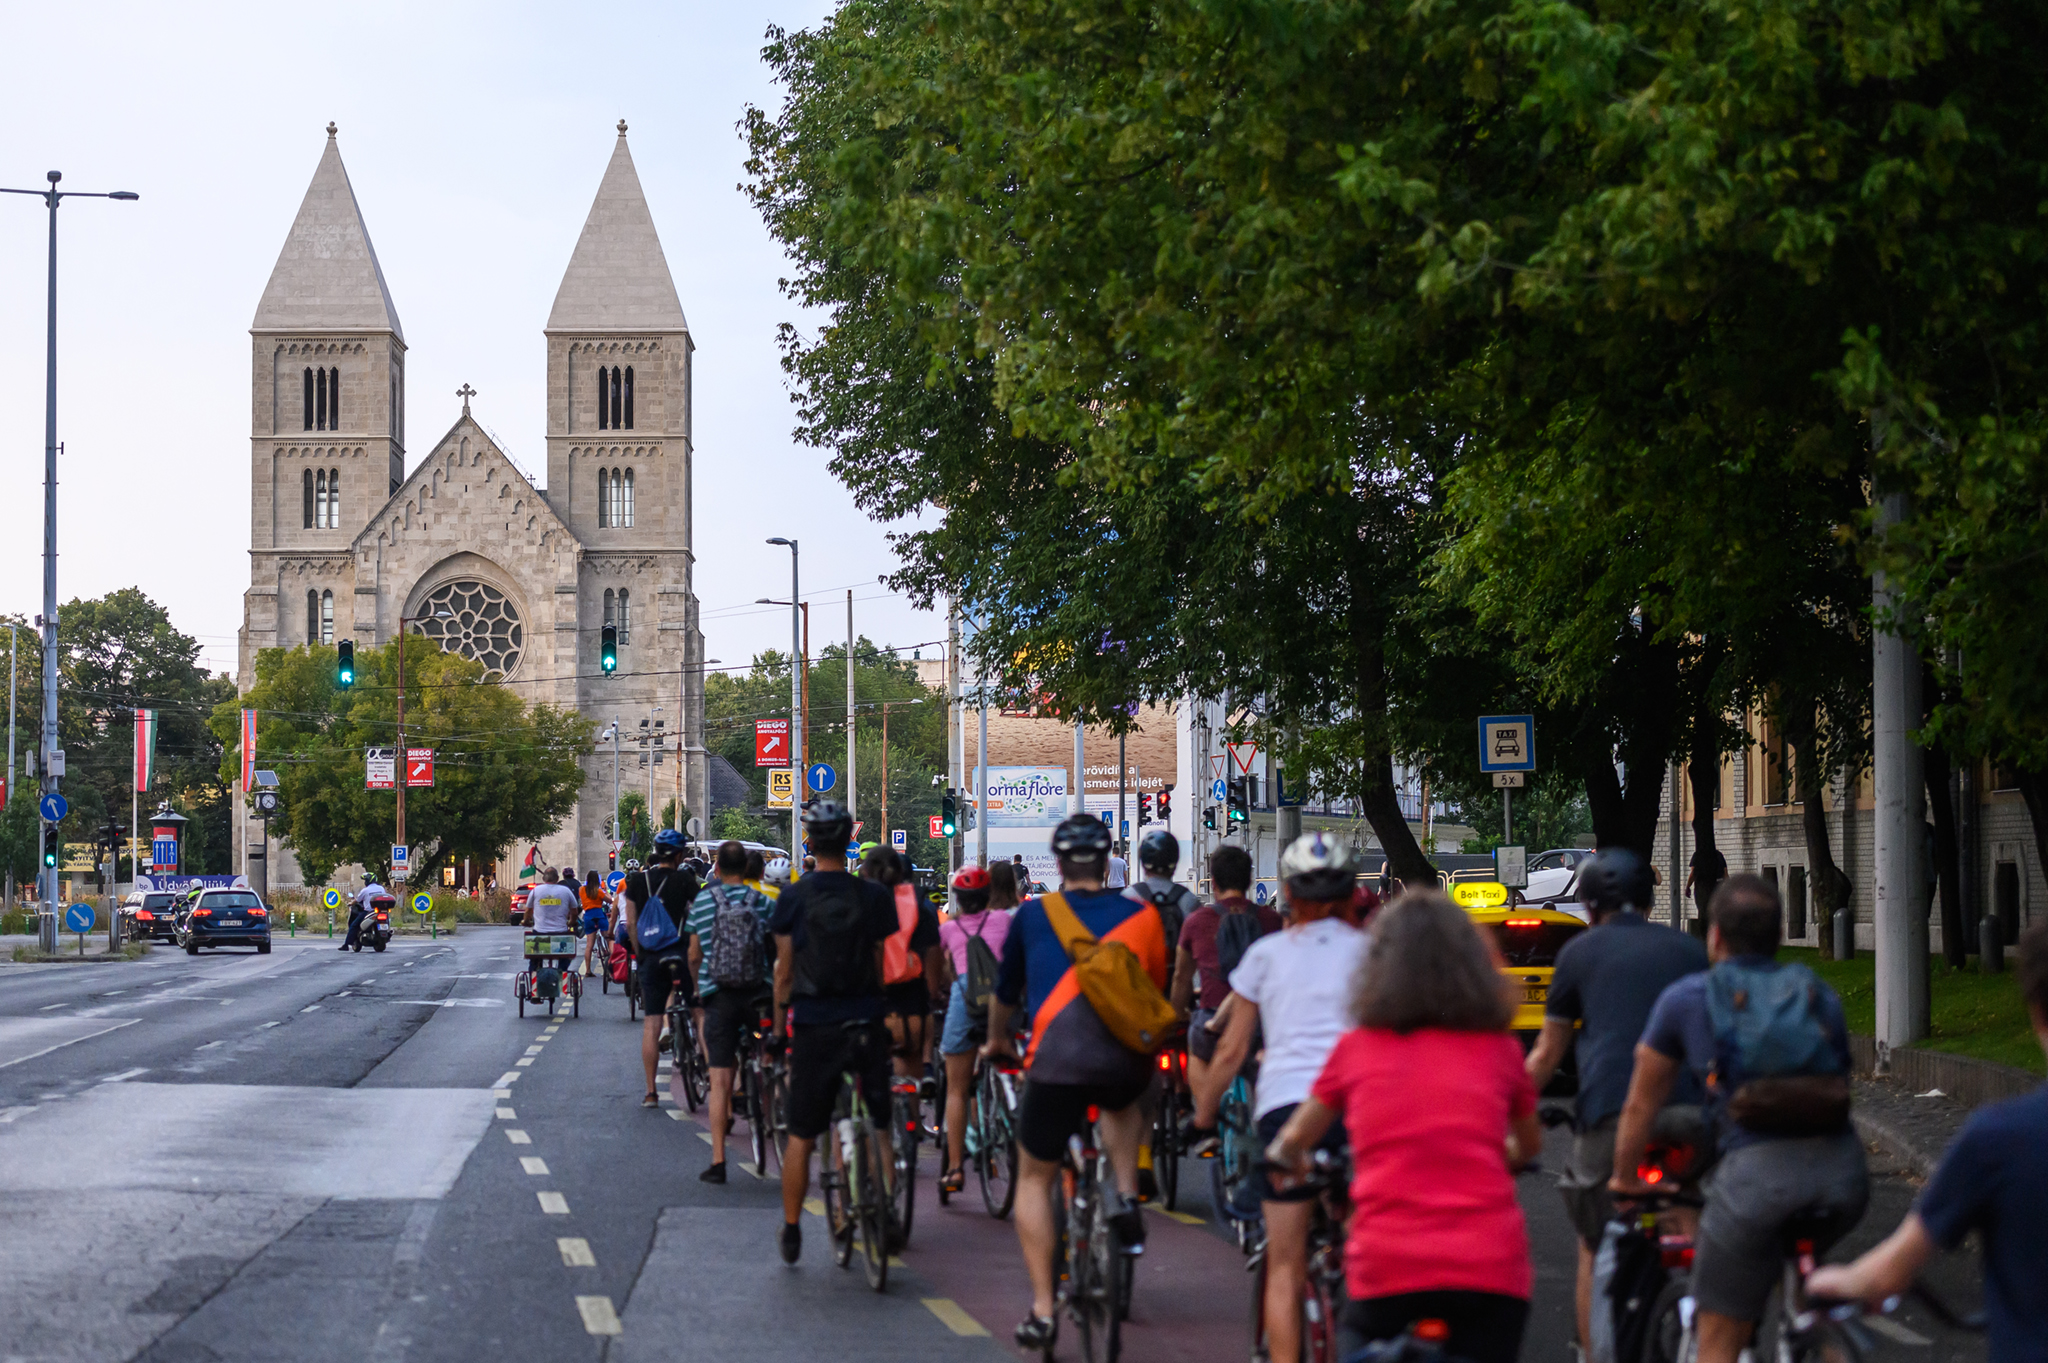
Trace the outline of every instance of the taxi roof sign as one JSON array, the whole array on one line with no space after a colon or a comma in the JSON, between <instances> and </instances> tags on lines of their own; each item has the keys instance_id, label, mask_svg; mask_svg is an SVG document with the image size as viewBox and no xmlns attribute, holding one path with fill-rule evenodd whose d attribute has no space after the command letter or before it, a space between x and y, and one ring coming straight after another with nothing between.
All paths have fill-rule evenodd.
<instances>
[{"instance_id":1,"label":"taxi roof sign","mask_svg":"<svg viewBox=\"0 0 2048 1363\"><path fill-rule=\"evenodd\" d=\"M1451 897L1460 907L1468 909L1489 909L1501 907L1508 903L1509 892L1506 886L1497 882L1463 882L1451 886Z\"/></svg>"}]
</instances>

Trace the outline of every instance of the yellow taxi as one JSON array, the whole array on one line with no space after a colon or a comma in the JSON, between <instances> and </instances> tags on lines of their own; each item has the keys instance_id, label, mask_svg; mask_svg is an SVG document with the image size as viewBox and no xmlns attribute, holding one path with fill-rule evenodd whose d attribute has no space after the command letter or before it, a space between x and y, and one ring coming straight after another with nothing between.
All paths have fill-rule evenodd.
<instances>
[{"instance_id":1,"label":"yellow taxi","mask_svg":"<svg viewBox=\"0 0 2048 1363\"><path fill-rule=\"evenodd\" d=\"M1545 1002L1558 953L1566 942L1588 927L1584 921L1568 913L1533 906L1508 904L1506 887L1490 882L1464 882L1451 886L1452 899L1466 909L1472 920L1490 934L1502 955L1504 975L1520 988L1520 1000L1512 1027L1527 1050L1543 1026Z\"/></svg>"}]
</instances>

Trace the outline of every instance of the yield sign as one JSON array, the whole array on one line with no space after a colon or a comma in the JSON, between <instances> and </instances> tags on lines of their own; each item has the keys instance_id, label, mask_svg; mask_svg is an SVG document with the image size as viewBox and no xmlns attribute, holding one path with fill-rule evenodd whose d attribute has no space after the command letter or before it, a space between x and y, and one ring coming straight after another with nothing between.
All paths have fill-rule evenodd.
<instances>
[{"instance_id":1,"label":"yield sign","mask_svg":"<svg viewBox=\"0 0 2048 1363\"><path fill-rule=\"evenodd\" d=\"M1212 778L1224 776L1224 764L1226 760L1225 756L1220 754L1211 754L1209 758Z\"/></svg>"},{"instance_id":2,"label":"yield sign","mask_svg":"<svg viewBox=\"0 0 2048 1363\"><path fill-rule=\"evenodd\" d=\"M1258 755L1259 747L1254 741L1242 743L1228 743L1226 746L1232 763L1240 775L1248 775Z\"/></svg>"}]
</instances>

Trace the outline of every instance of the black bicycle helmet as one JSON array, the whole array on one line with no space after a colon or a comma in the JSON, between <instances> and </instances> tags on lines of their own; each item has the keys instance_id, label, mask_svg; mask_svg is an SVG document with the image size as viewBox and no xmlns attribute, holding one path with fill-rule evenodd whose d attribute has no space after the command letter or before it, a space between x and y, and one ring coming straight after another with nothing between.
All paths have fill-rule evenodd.
<instances>
[{"instance_id":1,"label":"black bicycle helmet","mask_svg":"<svg viewBox=\"0 0 2048 1363\"><path fill-rule=\"evenodd\" d=\"M1064 819L1055 829L1050 846L1054 854L1061 858L1080 861L1101 860L1109 855L1112 843L1109 827L1098 818L1084 814L1073 814Z\"/></svg>"},{"instance_id":2,"label":"black bicycle helmet","mask_svg":"<svg viewBox=\"0 0 2048 1363\"><path fill-rule=\"evenodd\" d=\"M1654 890L1650 869L1642 859L1626 848L1613 847L1601 850L1581 865L1577 882L1578 899L1592 914L1599 915L1630 909L1645 910L1651 906Z\"/></svg>"},{"instance_id":3,"label":"black bicycle helmet","mask_svg":"<svg viewBox=\"0 0 2048 1363\"><path fill-rule=\"evenodd\" d=\"M1166 828L1150 830L1141 838L1138 849L1138 859L1142 870L1155 873L1170 878L1177 867L1180 855L1178 839Z\"/></svg>"},{"instance_id":4,"label":"black bicycle helmet","mask_svg":"<svg viewBox=\"0 0 2048 1363\"><path fill-rule=\"evenodd\" d=\"M1304 834L1288 846L1281 856L1279 870L1291 895L1307 900L1324 901L1350 897L1355 886L1350 845L1325 832L1318 830Z\"/></svg>"},{"instance_id":5,"label":"black bicycle helmet","mask_svg":"<svg viewBox=\"0 0 2048 1363\"><path fill-rule=\"evenodd\" d=\"M814 854L821 851L826 855L840 856L851 839L853 821L850 812L837 801L820 799L806 805L802 814L801 821Z\"/></svg>"}]
</instances>

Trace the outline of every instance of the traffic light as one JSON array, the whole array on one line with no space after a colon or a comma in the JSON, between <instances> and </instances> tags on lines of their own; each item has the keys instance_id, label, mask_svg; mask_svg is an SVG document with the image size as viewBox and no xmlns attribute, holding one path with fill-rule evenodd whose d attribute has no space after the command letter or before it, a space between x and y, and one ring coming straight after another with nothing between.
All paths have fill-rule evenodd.
<instances>
[{"instance_id":1,"label":"traffic light","mask_svg":"<svg viewBox=\"0 0 2048 1363\"><path fill-rule=\"evenodd\" d=\"M1204 806L1203 817L1203 825L1206 830L1214 831L1216 824L1216 810L1214 805Z\"/></svg>"},{"instance_id":2,"label":"traffic light","mask_svg":"<svg viewBox=\"0 0 2048 1363\"><path fill-rule=\"evenodd\" d=\"M1166 785L1156 796L1156 818L1164 824L1170 821L1170 797L1173 789L1172 785Z\"/></svg>"},{"instance_id":3,"label":"traffic light","mask_svg":"<svg viewBox=\"0 0 2048 1363\"><path fill-rule=\"evenodd\" d=\"M58 864L58 853L54 846L44 851L43 861L46 868L55 868Z\"/></svg>"},{"instance_id":4,"label":"traffic light","mask_svg":"<svg viewBox=\"0 0 2048 1363\"><path fill-rule=\"evenodd\" d=\"M1141 828L1152 820L1152 796L1148 793L1140 792L1138 796L1138 812L1137 825Z\"/></svg>"},{"instance_id":5,"label":"traffic light","mask_svg":"<svg viewBox=\"0 0 2048 1363\"><path fill-rule=\"evenodd\" d=\"M959 824L958 816L959 808L956 794L949 788L942 798L941 827L943 836L949 838L957 836Z\"/></svg>"},{"instance_id":6,"label":"traffic light","mask_svg":"<svg viewBox=\"0 0 2048 1363\"><path fill-rule=\"evenodd\" d=\"M1244 783L1240 781L1232 781L1228 789L1227 822L1234 826L1246 823L1248 816L1248 801Z\"/></svg>"},{"instance_id":7,"label":"traffic light","mask_svg":"<svg viewBox=\"0 0 2048 1363\"><path fill-rule=\"evenodd\" d=\"M342 640L337 645L337 682L339 687L344 690L352 688L354 677L354 652L352 640Z\"/></svg>"},{"instance_id":8,"label":"traffic light","mask_svg":"<svg viewBox=\"0 0 2048 1363\"><path fill-rule=\"evenodd\" d=\"M600 657L601 670L607 674L613 673L617 666L617 631L614 625L604 625L601 630Z\"/></svg>"}]
</instances>

